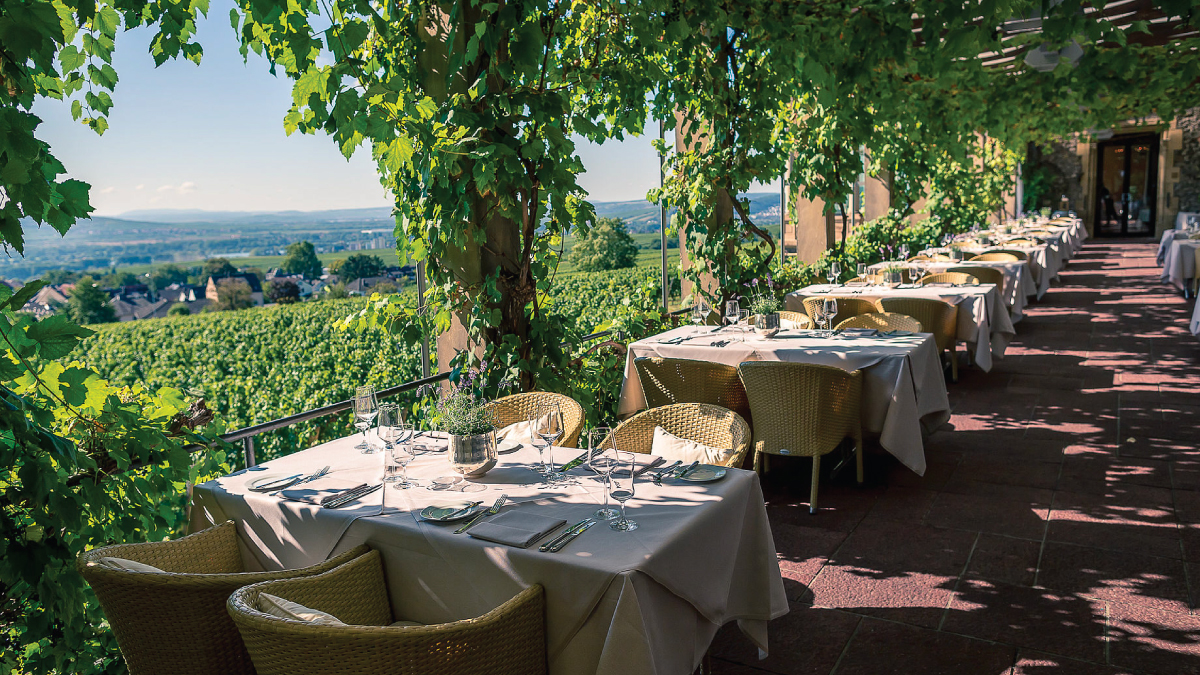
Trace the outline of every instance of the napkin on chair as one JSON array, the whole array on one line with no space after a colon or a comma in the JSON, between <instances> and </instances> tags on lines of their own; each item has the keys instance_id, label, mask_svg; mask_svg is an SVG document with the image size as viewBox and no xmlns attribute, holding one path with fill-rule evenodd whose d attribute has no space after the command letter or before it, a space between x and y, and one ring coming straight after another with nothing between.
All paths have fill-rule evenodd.
<instances>
[{"instance_id":1,"label":"napkin on chair","mask_svg":"<svg viewBox=\"0 0 1200 675\"><path fill-rule=\"evenodd\" d=\"M472 537L521 548L526 548L550 532L565 524L565 520L539 515L525 511L515 510L502 513L471 528L469 533Z\"/></svg>"}]
</instances>

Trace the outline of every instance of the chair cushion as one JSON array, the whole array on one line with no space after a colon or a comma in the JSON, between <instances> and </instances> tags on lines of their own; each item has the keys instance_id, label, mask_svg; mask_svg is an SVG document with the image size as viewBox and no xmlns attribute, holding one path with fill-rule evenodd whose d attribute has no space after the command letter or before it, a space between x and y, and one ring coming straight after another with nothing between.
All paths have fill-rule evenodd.
<instances>
[{"instance_id":1,"label":"chair cushion","mask_svg":"<svg viewBox=\"0 0 1200 675\"><path fill-rule=\"evenodd\" d=\"M88 564L104 567L110 569L146 573L166 573L162 569L146 564L126 559L114 557L101 557L96 561Z\"/></svg>"},{"instance_id":2,"label":"chair cushion","mask_svg":"<svg viewBox=\"0 0 1200 675\"><path fill-rule=\"evenodd\" d=\"M297 603L266 593L260 593L257 602L257 609L265 613L280 618L306 622L322 625L337 626L342 626L346 624L330 614L309 608Z\"/></svg>"},{"instance_id":3,"label":"chair cushion","mask_svg":"<svg viewBox=\"0 0 1200 675\"><path fill-rule=\"evenodd\" d=\"M697 461L707 464L722 465L734 455L734 449L719 449L710 447L691 440L681 438L669 433L661 427L656 426L654 432L650 454L663 457L667 461L680 461L686 463Z\"/></svg>"},{"instance_id":4,"label":"chair cushion","mask_svg":"<svg viewBox=\"0 0 1200 675\"><path fill-rule=\"evenodd\" d=\"M535 440L533 435L534 425L534 420L525 420L504 427L496 432L496 437L498 442L507 440L533 446Z\"/></svg>"}]
</instances>

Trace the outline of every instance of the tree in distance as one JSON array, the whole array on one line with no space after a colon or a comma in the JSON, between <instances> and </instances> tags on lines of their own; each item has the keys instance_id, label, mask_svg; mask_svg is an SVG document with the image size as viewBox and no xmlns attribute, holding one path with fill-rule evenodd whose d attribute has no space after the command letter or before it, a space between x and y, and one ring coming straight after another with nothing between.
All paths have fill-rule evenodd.
<instances>
[{"instance_id":1,"label":"tree in distance","mask_svg":"<svg viewBox=\"0 0 1200 675\"><path fill-rule=\"evenodd\" d=\"M265 296L268 301L280 304L290 304L300 301L300 290L295 282L288 280L283 281L273 280L267 283L265 291Z\"/></svg>"},{"instance_id":2,"label":"tree in distance","mask_svg":"<svg viewBox=\"0 0 1200 675\"><path fill-rule=\"evenodd\" d=\"M172 305L169 309L167 313L168 316L186 316L192 314L188 304L180 302Z\"/></svg>"},{"instance_id":3,"label":"tree in distance","mask_svg":"<svg viewBox=\"0 0 1200 675\"><path fill-rule=\"evenodd\" d=\"M156 269L151 272L147 283L154 292L159 292L171 285L177 283L182 284L187 282L188 278L188 271L176 265L170 264Z\"/></svg>"},{"instance_id":4,"label":"tree in distance","mask_svg":"<svg viewBox=\"0 0 1200 675\"><path fill-rule=\"evenodd\" d=\"M384 295L394 294L399 290L393 282L384 280L376 284L370 289L372 293L377 293Z\"/></svg>"},{"instance_id":5,"label":"tree in distance","mask_svg":"<svg viewBox=\"0 0 1200 675\"><path fill-rule=\"evenodd\" d=\"M636 259L638 248L628 232L624 220L615 218L600 218L590 230L576 239L569 255L569 261L580 271L590 272L612 270L633 267Z\"/></svg>"},{"instance_id":6,"label":"tree in distance","mask_svg":"<svg viewBox=\"0 0 1200 675\"><path fill-rule=\"evenodd\" d=\"M101 323L107 323L116 321L116 312L110 301L108 294L101 290L92 276L84 276L76 282L75 287L70 294L67 305L68 316L77 323L83 325Z\"/></svg>"},{"instance_id":7,"label":"tree in distance","mask_svg":"<svg viewBox=\"0 0 1200 675\"><path fill-rule=\"evenodd\" d=\"M204 261L202 269L203 276L205 280L210 277L220 277L232 275L238 272L237 268L230 263L228 259L219 257L209 259Z\"/></svg>"},{"instance_id":8,"label":"tree in distance","mask_svg":"<svg viewBox=\"0 0 1200 675\"><path fill-rule=\"evenodd\" d=\"M76 271L64 269L46 271L42 276L42 280L48 285L56 285L64 283L72 283L77 281L80 277L80 273Z\"/></svg>"},{"instance_id":9,"label":"tree in distance","mask_svg":"<svg viewBox=\"0 0 1200 675\"><path fill-rule=\"evenodd\" d=\"M291 275L299 274L310 280L319 279L323 273L323 266L316 254L313 244L307 241L300 241L287 246L285 250L285 257L281 265L281 270L285 273Z\"/></svg>"},{"instance_id":10,"label":"tree in distance","mask_svg":"<svg viewBox=\"0 0 1200 675\"><path fill-rule=\"evenodd\" d=\"M383 260L377 256L359 253L351 255L343 261L336 272L341 282L348 283L359 279L373 277L381 275L385 268Z\"/></svg>"},{"instance_id":11,"label":"tree in distance","mask_svg":"<svg viewBox=\"0 0 1200 675\"><path fill-rule=\"evenodd\" d=\"M346 289L345 283L338 283L338 284L327 287L325 298L330 299L344 299L349 297L348 291Z\"/></svg>"},{"instance_id":12,"label":"tree in distance","mask_svg":"<svg viewBox=\"0 0 1200 675\"><path fill-rule=\"evenodd\" d=\"M114 272L102 278L100 281L101 286L105 288L121 288L138 284L140 281L137 276L127 271L122 272Z\"/></svg>"},{"instance_id":13,"label":"tree in distance","mask_svg":"<svg viewBox=\"0 0 1200 675\"><path fill-rule=\"evenodd\" d=\"M216 287L218 299L215 304L215 309L220 311L244 309L253 306L253 301L250 286L243 278L224 278L217 281Z\"/></svg>"}]
</instances>

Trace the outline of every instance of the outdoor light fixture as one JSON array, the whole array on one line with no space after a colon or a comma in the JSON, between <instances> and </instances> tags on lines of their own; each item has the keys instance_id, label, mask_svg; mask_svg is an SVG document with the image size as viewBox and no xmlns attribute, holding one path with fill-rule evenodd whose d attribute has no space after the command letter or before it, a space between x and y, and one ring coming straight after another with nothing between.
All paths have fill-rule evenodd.
<instances>
[{"instance_id":1,"label":"outdoor light fixture","mask_svg":"<svg viewBox=\"0 0 1200 675\"><path fill-rule=\"evenodd\" d=\"M1063 61L1074 67L1083 55L1083 49L1077 41L1073 40L1061 49L1055 50L1044 44L1026 54L1024 61L1030 67L1040 72L1051 72Z\"/></svg>"}]
</instances>

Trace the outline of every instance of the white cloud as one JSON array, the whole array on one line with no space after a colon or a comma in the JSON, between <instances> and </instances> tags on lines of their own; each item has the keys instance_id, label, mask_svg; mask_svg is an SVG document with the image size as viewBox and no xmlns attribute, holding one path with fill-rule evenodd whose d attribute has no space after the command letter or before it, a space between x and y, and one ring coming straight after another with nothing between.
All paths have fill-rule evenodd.
<instances>
[{"instance_id":1,"label":"white cloud","mask_svg":"<svg viewBox=\"0 0 1200 675\"><path fill-rule=\"evenodd\" d=\"M163 185L157 188L157 192L162 193L172 193L180 195L189 194L196 191L196 183L192 181L183 181L179 186L171 185Z\"/></svg>"},{"instance_id":2,"label":"white cloud","mask_svg":"<svg viewBox=\"0 0 1200 675\"><path fill-rule=\"evenodd\" d=\"M141 190L146 186L143 184L138 184L135 188L135 190Z\"/></svg>"},{"instance_id":3,"label":"white cloud","mask_svg":"<svg viewBox=\"0 0 1200 675\"><path fill-rule=\"evenodd\" d=\"M110 186L98 191L97 194L109 194L113 192L114 192L115 188L112 186Z\"/></svg>"},{"instance_id":4,"label":"white cloud","mask_svg":"<svg viewBox=\"0 0 1200 675\"><path fill-rule=\"evenodd\" d=\"M173 190L175 186L169 185L164 185L157 188L157 192L164 193Z\"/></svg>"}]
</instances>

